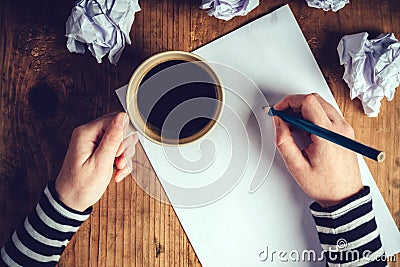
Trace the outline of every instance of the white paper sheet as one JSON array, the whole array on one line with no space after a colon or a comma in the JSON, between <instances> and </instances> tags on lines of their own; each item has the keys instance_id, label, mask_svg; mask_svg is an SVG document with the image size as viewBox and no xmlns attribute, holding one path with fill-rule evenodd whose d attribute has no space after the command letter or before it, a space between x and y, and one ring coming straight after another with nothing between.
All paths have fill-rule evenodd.
<instances>
[{"instance_id":1,"label":"white paper sheet","mask_svg":"<svg viewBox=\"0 0 400 267\"><path fill-rule=\"evenodd\" d=\"M196 173L188 173L177 168L182 158L173 156L177 149L161 147L141 138L141 142L174 208L179 219L203 266L278 266L289 263L296 266L325 266L325 262L306 262L301 260L301 256L304 250L315 250L317 258L321 250L316 231L308 206L312 201L300 189L287 171L282 160L278 154L274 157L274 147L270 146L273 136L268 136L272 129L271 122L265 114L265 127L258 126L252 119L252 109L256 113L262 101L254 99L259 95L244 76L231 77L222 72L220 76L223 84L230 84L226 102L234 109L242 120L244 126L230 117L223 116L221 120L226 129L217 126L210 134L207 139L181 149L184 156L193 162L210 152L217 152L208 167ZM274 104L284 96L290 94L317 92L337 107L334 99L289 7L285 6L247 25L193 52L209 61L222 63L237 69L249 77L261 89L269 103ZM204 186L214 183L215 176L220 176L226 166L226 158L234 158L232 173L242 173L243 162L231 156L239 150L245 148L248 140L250 149L246 150L242 161L249 162L244 173L231 190L217 201L194 208L178 207L186 198L189 204L200 199L192 199L195 195L187 195L177 190L170 184L175 184L186 188ZM400 250L400 234L364 161L360 156L360 166L364 183L371 187L377 222L387 255L394 254ZM268 160L273 159L273 163L266 180L255 193L249 193L249 185L258 177L254 177L254 159L263 158L268 168ZM244 144L230 148L226 131L230 130L231 140L242 138ZM116 91L123 105L125 100L126 86ZM301 255L298 261L292 261L288 254L296 250ZM279 260L277 253L282 250L287 252L286 261ZM260 156L257 147L262 143L268 154ZM242 100L235 96L235 91L242 93ZM260 130L268 133L260 139Z\"/></svg>"}]
</instances>

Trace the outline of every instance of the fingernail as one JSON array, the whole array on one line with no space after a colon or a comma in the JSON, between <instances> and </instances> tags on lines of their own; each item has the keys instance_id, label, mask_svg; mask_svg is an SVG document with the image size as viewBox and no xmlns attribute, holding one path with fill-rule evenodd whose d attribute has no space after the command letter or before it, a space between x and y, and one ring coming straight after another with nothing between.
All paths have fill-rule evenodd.
<instances>
[{"instance_id":1,"label":"fingernail","mask_svg":"<svg viewBox=\"0 0 400 267\"><path fill-rule=\"evenodd\" d=\"M122 128L124 125L124 120L122 116L118 113L117 116L116 114L113 120L114 125Z\"/></svg>"},{"instance_id":2,"label":"fingernail","mask_svg":"<svg viewBox=\"0 0 400 267\"><path fill-rule=\"evenodd\" d=\"M117 126L121 127L122 130L125 124L126 124L125 121L126 116L125 112L124 115L121 115L120 113L115 116L117 117L114 117L114 124Z\"/></svg>"}]
</instances>

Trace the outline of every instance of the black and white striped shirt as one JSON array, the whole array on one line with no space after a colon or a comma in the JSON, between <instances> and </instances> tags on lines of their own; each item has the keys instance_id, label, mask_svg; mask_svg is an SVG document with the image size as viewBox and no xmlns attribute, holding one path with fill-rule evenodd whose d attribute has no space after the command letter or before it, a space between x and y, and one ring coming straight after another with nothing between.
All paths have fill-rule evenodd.
<instances>
[{"instance_id":1,"label":"black and white striped shirt","mask_svg":"<svg viewBox=\"0 0 400 267\"><path fill-rule=\"evenodd\" d=\"M310 207L315 222L322 247L326 251L327 266L386 266L386 262L379 257L385 255L381 242L372 207L372 202L369 188L365 187L361 193L334 207L324 208L314 202ZM22 226L18 229L1 249L0 265L9 266L54 266L58 261L67 244L79 227L90 216L91 208L83 212L74 211L61 202L58 198L54 187L54 183L50 183L46 188L36 208L25 220ZM364 252L369 252L368 257L365 256Z\"/></svg>"},{"instance_id":2,"label":"black and white striped shirt","mask_svg":"<svg viewBox=\"0 0 400 267\"><path fill-rule=\"evenodd\" d=\"M372 201L369 187L365 187L363 191L340 204L332 207L324 208L314 202L310 207L316 226L322 248L324 251L328 266L338 266L342 267L351 266L387 266L386 260L374 214L372 206Z\"/></svg>"},{"instance_id":3,"label":"black and white striped shirt","mask_svg":"<svg viewBox=\"0 0 400 267\"><path fill-rule=\"evenodd\" d=\"M8 266L54 266L59 260L61 255L69 241L82 223L90 216L91 208L83 212L76 211L68 207L59 200L55 190L54 183L50 183L45 189L38 204L35 209L25 220L22 226L17 229L5 245L1 249L1 257L0 264Z\"/></svg>"}]
</instances>

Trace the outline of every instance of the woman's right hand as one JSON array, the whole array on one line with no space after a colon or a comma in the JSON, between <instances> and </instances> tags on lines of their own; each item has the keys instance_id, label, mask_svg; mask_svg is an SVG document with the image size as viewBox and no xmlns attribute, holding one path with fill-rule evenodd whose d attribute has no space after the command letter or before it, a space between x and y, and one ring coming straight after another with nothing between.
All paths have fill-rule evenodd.
<instances>
[{"instance_id":1,"label":"woman's right hand","mask_svg":"<svg viewBox=\"0 0 400 267\"><path fill-rule=\"evenodd\" d=\"M349 150L315 135L311 135L312 143L306 147L302 152L293 139L288 123L287 124L277 116L274 116L274 121L276 133L276 146L292 176L303 190L307 194L322 206L326 207L338 204L361 191L363 188L357 157L355 153ZM300 113L303 118L317 125L348 137L354 139L354 130L344 119L336 109L317 94L310 94L306 95L289 95L284 98L273 107L277 110L291 110L294 112Z\"/></svg>"}]
</instances>

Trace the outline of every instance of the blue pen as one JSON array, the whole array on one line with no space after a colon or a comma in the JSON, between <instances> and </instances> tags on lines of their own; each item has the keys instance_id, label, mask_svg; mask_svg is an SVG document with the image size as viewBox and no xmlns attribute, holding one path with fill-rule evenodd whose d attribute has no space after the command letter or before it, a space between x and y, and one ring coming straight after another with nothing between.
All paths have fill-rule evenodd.
<instances>
[{"instance_id":1,"label":"blue pen","mask_svg":"<svg viewBox=\"0 0 400 267\"><path fill-rule=\"evenodd\" d=\"M291 125L332 142L355 152L365 156L378 162L383 162L385 158L385 153L365 145L354 140L339 134L331 131L300 118L294 116L289 114L284 111L280 111L276 110L272 107L265 107L264 110L271 116L276 116L280 117L283 121Z\"/></svg>"}]
</instances>

